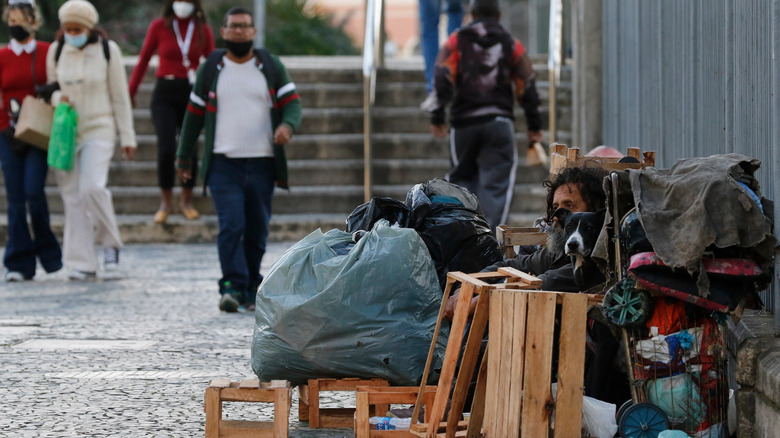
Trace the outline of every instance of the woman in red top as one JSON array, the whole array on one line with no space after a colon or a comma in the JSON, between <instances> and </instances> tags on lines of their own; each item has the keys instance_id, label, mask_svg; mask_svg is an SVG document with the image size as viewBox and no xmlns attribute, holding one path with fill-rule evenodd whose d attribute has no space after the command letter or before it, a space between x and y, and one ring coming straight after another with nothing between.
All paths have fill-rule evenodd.
<instances>
[{"instance_id":1,"label":"woman in red top","mask_svg":"<svg viewBox=\"0 0 780 438\"><path fill-rule=\"evenodd\" d=\"M162 16L151 23L138 60L131 77L129 88L130 95L134 102L136 93L146 71L151 57L156 50L159 56L159 64L156 74L157 79L151 103L151 111L158 142L158 181L162 195L161 205L154 217L154 222L160 224L165 223L172 210L172 190L175 178L174 162L177 145L176 138L177 128L181 128L192 85L201 57L207 57L214 48L214 41L212 32L206 23L200 0L168 0ZM192 205L192 190L195 183L194 179L182 182L182 190L179 204L182 212L188 220L198 219L199 215ZM193 162L197 162L197 158L193 158Z\"/></svg>"},{"instance_id":2,"label":"woman in red top","mask_svg":"<svg viewBox=\"0 0 780 438\"><path fill-rule=\"evenodd\" d=\"M7 198L8 238L4 259L6 281L19 281L31 279L36 272L36 257L47 272L58 271L62 266L62 255L60 246L50 227L48 205L44 190L47 168L47 152L14 139L14 126L20 104L26 96L34 94L35 85L46 85L46 56L50 44L36 41L34 33L41 24L40 13L32 0L10 0L3 16L9 27L11 39L8 45L0 50L0 92L2 96L2 108L0 112L0 156ZM32 237L26 217L29 211L33 233Z\"/></svg>"}]
</instances>

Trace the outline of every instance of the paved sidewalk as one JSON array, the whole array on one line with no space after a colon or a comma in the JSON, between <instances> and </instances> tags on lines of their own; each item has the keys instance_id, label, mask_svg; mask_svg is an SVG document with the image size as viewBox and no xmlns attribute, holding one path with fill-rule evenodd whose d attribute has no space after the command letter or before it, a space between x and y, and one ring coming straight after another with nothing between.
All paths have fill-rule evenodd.
<instances>
[{"instance_id":1,"label":"paved sidewalk","mask_svg":"<svg viewBox=\"0 0 780 438\"><path fill-rule=\"evenodd\" d=\"M114 436L119 437L195 437L204 435L203 395L210 378L255 378L250 365L254 314L224 314L217 309L217 280L220 274L215 244L129 245L122 250L119 271L91 282L68 281L63 272L47 275L42 270L33 282L0 284L0 437L27 437ZM272 415L272 407L257 403L227 403L224 416L231 419L268 420ZM334 437L354 436L349 429L309 430L306 422L297 422L297 396L293 396L290 437ZM270 243L263 265L263 273L292 243ZM354 406L354 398L344 401L342 393L331 393L338 396L325 401L327 406Z\"/></svg>"}]
</instances>

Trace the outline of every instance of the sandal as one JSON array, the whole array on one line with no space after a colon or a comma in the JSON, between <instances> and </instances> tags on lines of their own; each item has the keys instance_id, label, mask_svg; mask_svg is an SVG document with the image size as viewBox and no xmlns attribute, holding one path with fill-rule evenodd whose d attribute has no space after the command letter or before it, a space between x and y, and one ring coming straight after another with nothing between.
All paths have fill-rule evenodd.
<instances>
[{"instance_id":1,"label":"sandal","mask_svg":"<svg viewBox=\"0 0 780 438\"><path fill-rule=\"evenodd\" d=\"M168 214L165 210L159 210L155 213L154 218L154 223L157 224L164 224L167 222Z\"/></svg>"},{"instance_id":2,"label":"sandal","mask_svg":"<svg viewBox=\"0 0 780 438\"><path fill-rule=\"evenodd\" d=\"M196 209L189 207L191 208L182 208L182 213L187 220L195 220L199 218L200 217L199 213Z\"/></svg>"}]
</instances>

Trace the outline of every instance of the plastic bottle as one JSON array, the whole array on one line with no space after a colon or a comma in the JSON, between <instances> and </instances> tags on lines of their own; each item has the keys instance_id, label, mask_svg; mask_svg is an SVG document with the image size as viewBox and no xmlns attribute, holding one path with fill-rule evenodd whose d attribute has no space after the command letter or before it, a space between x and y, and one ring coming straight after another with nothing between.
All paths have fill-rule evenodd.
<instances>
[{"instance_id":1,"label":"plastic bottle","mask_svg":"<svg viewBox=\"0 0 780 438\"><path fill-rule=\"evenodd\" d=\"M409 430L411 423L411 418L380 417L369 417L369 423L375 426L376 430Z\"/></svg>"}]
</instances>

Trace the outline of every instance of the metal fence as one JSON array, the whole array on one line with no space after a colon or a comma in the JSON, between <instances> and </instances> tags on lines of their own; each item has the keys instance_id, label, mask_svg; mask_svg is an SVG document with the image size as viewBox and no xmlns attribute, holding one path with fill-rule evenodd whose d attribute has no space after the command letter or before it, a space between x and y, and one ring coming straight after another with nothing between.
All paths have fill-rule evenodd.
<instances>
[{"instance_id":1,"label":"metal fence","mask_svg":"<svg viewBox=\"0 0 780 438\"><path fill-rule=\"evenodd\" d=\"M679 158L735 152L761 159L762 166L757 174L765 197L776 201L780 192L780 52L780 0L603 0L603 62L604 144L616 146L634 146L657 151L657 167L669 167ZM773 290L763 294L764 301L775 313L776 328L780 329L780 294L776 275ZM775 217L780 218L780 201L775 208Z\"/></svg>"}]
</instances>

